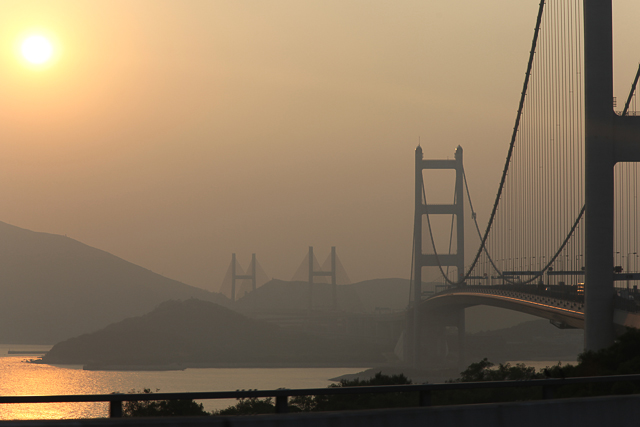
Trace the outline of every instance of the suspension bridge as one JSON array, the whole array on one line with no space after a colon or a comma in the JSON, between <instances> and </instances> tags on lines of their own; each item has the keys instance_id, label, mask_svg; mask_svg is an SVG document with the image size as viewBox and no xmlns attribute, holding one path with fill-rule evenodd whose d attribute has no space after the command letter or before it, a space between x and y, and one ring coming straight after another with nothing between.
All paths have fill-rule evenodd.
<instances>
[{"instance_id":1,"label":"suspension bridge","mask_svg":"<svg viewBox=\"0 0 640 427\"><path fill-rule=\"evenodd\" d=\"M612 0L541 0L539 7L520 101L501 179L486 227L481 231L466 182L462 159L462 147L457 148L454 160L424 159L421 146L415 152L415 204L412 279L412 299L408 316L405 345L406 360L418 368L443 356L443 329L457 327L461 360L464 358L465 308L476 305L490 305L524 312L548 319L557 327L585 328L585 350L595 350L609 346L624 326L640 327L640 295L637 291L639 262L638 185L637 163L640 159L640 119L636 111L636 89L640 67L620 111L613 95ZM432 204L429 197L430 182L424 182L424 169L454 169L456 174L453 204ZM452 215L448 251L438 251L431 216ZM445 291L425 298L421 290L423 268L435 269L447 284ZM465 263L465 198L472 218L472 235L477 237L477 251L469 264Z\"/></svg>"}]
</instances>

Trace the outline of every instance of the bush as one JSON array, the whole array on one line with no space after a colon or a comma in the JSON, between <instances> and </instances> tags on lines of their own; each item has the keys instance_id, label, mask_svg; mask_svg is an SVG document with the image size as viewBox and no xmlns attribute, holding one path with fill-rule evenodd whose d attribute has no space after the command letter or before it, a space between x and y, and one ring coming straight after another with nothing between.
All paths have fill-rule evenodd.
<instances>
[{"instance_id":1,"label":"bush","mask_svg":"<svg viewBox=\"0 0 640 427\"><path fill-rule=\"evenodd\" d=\"M210 414L204 410L203 405L197 403L190 399L180 399L176 400L161 400L139 401L125 401L123 407L123 417L148 417L171 416L208 416ZM144 389L141 393L151 394L150 389Z\"/></svg>"},{"instance_id":2,"label":"bush","mask_svg":"<svg viewBox=\"0 0 640 427\"><path fill-rule=\"evenodd\" d=\"M240 398L239 401L236 405L214 412L213 415L251 415L275 413L275 406L272 402L272 398L269 397L265 399L253 398Z\"/></svg>"},{"instance_id":3,"label":"bush","mask_svg":"<svg viewBox=\"0 0 640 427\"><path fill-rule=\"evenodd\" d=\"M469 366L455 382L522 380L548 378L559 378L582 377L611 375L640 374L640 330L628 328L626 332L618 337L612 346L598 351L587 351L578 356L578 365L555 365L536 372L534 368L519 364L513 366L507 363L501 364L496 368L486 358ZM441 404L451 404L530 400L541 398L541 388L521 388L473 390L443 393L438 393L434 403ZM559 398L596 396L640 393L640 383L623 382L608 384L599 384L569 385L560 387L554 391L554 396Z\"/></svg>"},{"instance_id":4,"label":"bush","mask_svg":"<svg viewBox=\"0 0 640 427\"><path fill-rule=\"evenodd\" d=\"M306 412L384 408L416 406L418 402L418 393L376 393L374 394L338 395L318 396L296 396L289 400L289 412ZM213 413L215 415L251 415L275 413L275 407L272 398L261 399L256 398L239 399L237 404ZM366 380L342 380L338 383L332 384L328 387L349 387L402 384L411 384L410 380L403 375L384 375L379 372L373 378Z\"/></svg>"},{"instance_id":5,"label":"bush","mask_svg":"<svg viewBox=\"0 0 640 427\"><path fill-rule=\"evenodd\" d=\"M338 395L327 395L296 397L291 400L291 405L297 406L300 411L331 411L405 407L418 405L418 393L413 393L381 393ZM367 380L360 380L359 378L352 380L342 380L338 383L331 384L328 388L343 387L381 386L384 385L402 385L411 384L410 380L402 374L398 375L384 375L379 371L374 377Z\"/></svg>"}]
</instances>

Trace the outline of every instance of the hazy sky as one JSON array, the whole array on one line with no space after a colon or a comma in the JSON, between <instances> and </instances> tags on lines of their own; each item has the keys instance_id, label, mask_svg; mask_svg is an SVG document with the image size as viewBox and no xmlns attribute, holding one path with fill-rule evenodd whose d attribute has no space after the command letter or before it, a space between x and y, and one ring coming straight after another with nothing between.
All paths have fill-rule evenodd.
<instances>
[{"instance_id":1,"label":"hazy sky","mask_svg":"<svg viewBox=\"0 0 640 427\"><path fill-rule=\"evenodd\" d=\"M353 281L382 277L409 277L413 199L413 151L420 138L427 158L451 158L458 143L464 147L466 172L481 222L487 221L515 118L538 6L538 0L448 1L281 0L265 1L126 0L60 1L2 0L0 10L0 220L26 229L63 234L172 278L210 290L218 290L233 251L245 266L254 252L269 276L289 280L312 244L321 263L334 245ZM615 0L616 96L625 99L640 59L640 1ZM54 63L44 68L27 67L17 52L22 36L37 30L53 39L56 51Z\"/></svg>"}]
</instances>

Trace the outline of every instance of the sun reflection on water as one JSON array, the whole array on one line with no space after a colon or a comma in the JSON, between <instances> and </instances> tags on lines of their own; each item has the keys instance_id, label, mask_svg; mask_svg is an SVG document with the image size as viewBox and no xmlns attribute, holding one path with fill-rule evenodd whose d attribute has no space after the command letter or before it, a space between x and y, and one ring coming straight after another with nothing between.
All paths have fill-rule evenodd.
<instances>
[{"instance_id":1,"label":"sun reflection on water","mask_svg":"<svg viewBox=\"0 0 640 427\"><path fill-rule=\"evenodd\" d=\"M9 396L34 395L57 395L74 393L96 394L96 385L86 381L86 377L81 369L69 369L53 366L27 363L27 361L36 356L6 355L6 350L0 348L0 379L0 395ZM58 419L106 417L108 413L107 404L100 402L91 402L89 403L58 403L36 404L5 404L0 407L0 419L4 420L29 419ZM31 348L36 346L18 346L22 349Z\"/></svg>"}]
</instances>

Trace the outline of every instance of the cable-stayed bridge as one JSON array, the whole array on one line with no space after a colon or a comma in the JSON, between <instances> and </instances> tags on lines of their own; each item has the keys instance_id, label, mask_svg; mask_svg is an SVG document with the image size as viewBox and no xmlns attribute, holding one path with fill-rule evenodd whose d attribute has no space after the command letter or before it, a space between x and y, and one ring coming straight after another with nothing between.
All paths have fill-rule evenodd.
<instances>
[{"instance_id":1,"label":"cable-stayed bridge","mask_svg":"<svg viewBox=\"0 0 640 427\"><path fill-rule=\"evenodd\" d=\"M332 288L332 301L331 306L332 310L338 310L337 291L337 286L351 283L348 275L336 252L336 248L332 247L329 255L321 266L311 245L307 254L292 277L291 282L308 282L308 310L312 311L315 307L313 294L314 284L325 283L330 284ZM265 284L269 279L263 268L257 260L256 254L252 254L250 264L245 271L238 260L234 252L219 291L233 301L241 298Z\"/></svg>"},{"instance_id":2,"label":"cable-stayed bridge","mask_svg":"<svg viewBox=\"0 0 640 427\"><path fill-rule=\"evenodd\" d=\"M441 331L448 326L457 326L462 350L464 346L464 307L486 304L525 312L550 319L559 327L580 327L585 329L585 349L595 350L612 344L618 326L640 326L636 300L640 250L637 245L640 236L637 163L640 159L640 118L636 112L636 87L640 68L624 102L617 103L613 96L612 0L541 0L520 100L501 178L490 215L483 229L477 223L462 164L462 150L459 146L454 160L424 159L421 146L416 149L416 168L412 307L409 316L405 353L413 364L418 366L439 353ZM455 195L452 204L430 203L429 188L435 184L424 180L424 169L452 169L456 171ZM437 269L449 289L425 299L421 290L423 268ZM443 250L435 241L432 223L434 215L452 215L448 247ZM476 236L477 250L472 258L465 260L465 198L473 224L467 236Z\"/></svg>"}]
</instances>

